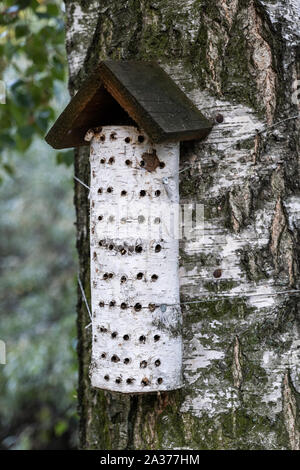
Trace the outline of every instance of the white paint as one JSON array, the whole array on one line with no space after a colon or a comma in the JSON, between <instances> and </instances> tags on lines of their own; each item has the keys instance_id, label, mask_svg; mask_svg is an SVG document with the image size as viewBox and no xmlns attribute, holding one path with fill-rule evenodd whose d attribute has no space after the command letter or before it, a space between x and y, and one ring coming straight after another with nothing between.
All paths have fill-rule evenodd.
<instances>
[{"instance_id":1,"label":"white paint","mask_svg":"<svg viewBox=\"0 0 300 470\"><path fill-rule=\"evenodd\" d=\"M102 129L101 135L87 136L91 143L90 159L91 167L90 197L91 251L91 278L93 329L91 380L94 387L127 393L142 393L175 389L181 387L182 365L182 339L177 327L182 323L179 302L178 251L178 240L169 236L161 219L159 237L155 239L145 237L145 233L140 234L140 225L138 217L148 212L148 207L152 207L152 218L160 214L160 204L171 205L171 200L178 203L179 198L178 185L178 175L173 178L172 194L170 199L163 185L161 178L178 173L179 157L179 142L162 145L152 145L144 133L133 127L107 126ZM165 167L150 172L140 167L143 153L151 153L154 148L159 160L165 163ZM129 225L128 235L121 237L120 224ZM178 304L174 306L168 306L165 313L159 308L160 304ZM113 277L105 280L102 276L106 273L112 273ZM139 311L135 311L134 307L139 302L143 308ZM138 135L144 135L145 139L143 143L138 142ZM158 305L152 313L149 308L149 304ZM155 252L155 247L159 243L162 248L160 252ZM138 245L143 247L142 253L135 252ZM143 273L143 279L137 280L137 273ZM152 281L152 274L158 275L157 282ZM147 192L145 197L140 196L141 189ZM115 356L119 358L118 363L110 360ZM122 303L128 304L126 309L120 309ZM120 248L126 249L125 255L121 254ZM126 276L126 282L121 283L122 276ZM159 196L154 196L157 189L161 192ZM111 301L115 301L115 306L108 306ZM126 195L122 197L120 191L126 191ZM140 341L141 336L145 336L145 342ZM124 359L129 359L129 364L124 363ZM123 335L128 335L129 339L125 340ZM107 192L107 188L112 188L112 192ZM114 331L118 336L112 338ZM130 143L124 142L129 137ZM98 306L103 301L104 307ZM126 165L128 159L132 164ZM154 340L159 335L159 341ZM146 367L142 369L143 361ZM105 241L99 246L101 240Z\"/></svg>"}]
</instances>

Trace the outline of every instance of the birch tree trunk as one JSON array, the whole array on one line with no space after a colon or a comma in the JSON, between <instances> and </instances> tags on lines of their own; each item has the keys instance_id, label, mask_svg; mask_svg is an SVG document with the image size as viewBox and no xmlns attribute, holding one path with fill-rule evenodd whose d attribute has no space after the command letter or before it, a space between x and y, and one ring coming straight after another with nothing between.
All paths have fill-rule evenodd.
<instances>
[{"instance_id":1,"label":"birch tree trunk","mask_svg":"<svg viewBox=\"0 0 300 470\"><path fill-rule=\"evenodd\" d=\"M179 391L150 395L125 396L91 388L88 372L91 352L91 330L85 328L89 320L80 292L78 303L79 400L81 445L85 449L300 449L299 408L300 377L299 372L300 344L298 240L300 208L299 173L299 100L296 93L300 78L299 20L300 9L298 0L187 0L179 2L174 0L66 0L67 46L70 76L70 93L74 94L86 76L102 58L157 60L207 117L217 121L209 137L203 142L184 143L181 147L181 167L195 165L181 173L180 194L182 202L194 201L205 206L205 238L181 241L180 269L181 301L199 300L199 303L184 305L184 388ZM77 238L81 278L89 301L89 204L86 189L76 183ZM75 174L85 182L89 181L88 149L82 148L75 152Z\"/></svg>"}]
</instances>

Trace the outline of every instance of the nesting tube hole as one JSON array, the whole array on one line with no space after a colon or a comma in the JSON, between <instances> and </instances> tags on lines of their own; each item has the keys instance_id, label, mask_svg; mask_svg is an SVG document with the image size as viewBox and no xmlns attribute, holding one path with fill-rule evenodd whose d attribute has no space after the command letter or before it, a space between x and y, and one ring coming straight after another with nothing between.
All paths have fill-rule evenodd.
<instances>
[{"instance_id":1,"label":"nesting tube hole","mask_svg":"<svg viewBox=\"0 0 300 470\"><path fill-rule=\"evenodd\" d=\"M117 355L113 355L111 358L111 361L115 363L116 363L120 361L120 359Z\"/></svg>"},{"instance_id":2,"label":"nesting tube hole","mask_svg":"<svg viewBox=\"0 0 300 470\"><path fill-rule=\"evenodd\" d=\"M140 368L146 368L148 364L147 361L144 360L140 362Z\"/></svg>"}]
</instances>

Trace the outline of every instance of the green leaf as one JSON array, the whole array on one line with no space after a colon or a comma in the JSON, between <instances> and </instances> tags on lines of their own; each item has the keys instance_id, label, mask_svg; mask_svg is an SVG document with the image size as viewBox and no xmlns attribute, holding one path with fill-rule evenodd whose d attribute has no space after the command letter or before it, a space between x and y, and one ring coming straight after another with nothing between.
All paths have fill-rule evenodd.
<instances>
[{"instance_id":1,"label":"green leaf","mask_svg":"<svg viewBox=\"0 0 300 470\"><path fill-rule=\"evenodd\" d=\"M51 16L58 16L60 13L58 6L54 4L48 4L47 7L47 13Z\"/></svg>"},{"instance_id":2,"label":"green leaf","mask_svg":"<svg viewBox=\"0 0 300 470\"><path fill-rule=\"evenodd\" d=\"M7 174L8 173L11 177L14 174L15 170L15 168L11 165L6 163L6 164L3 165L3 167Z\"/></svg>"},{"instance_id":3,"label":"green leaf","mask_svg":"<svg viewBox=\"0 0 300 470\"><path fill-rule=\"evenodd\" d=\"M64 420L60 420L55 426L55 435L59 437L60 436L68 429L68 423Z\"/></svg>"},{"instance_id":4,"label":"green leaf","mask_svg":"<svg viewBox=\"0 0 300 470\"><path fill-rule=\"evenodd\" d=\"M27 35L30 34L30 30L28 26L23 24L17 24L15 28L15 35L17 39L18 39Z\"/></svg>"},{"instance_id":5,"label":"green leaf","mask_svg":"<svg viewBox=\"0 0 300 470\"><path fill-rule=\"evenodd\" d=\"M71 151L62 152L58 152L56 155L56 161L58 165L63 164L64 164L67 166L68 166L72 165L74 158L74 154L73 150L69 150Z\"/></svg>"}]
</instances>

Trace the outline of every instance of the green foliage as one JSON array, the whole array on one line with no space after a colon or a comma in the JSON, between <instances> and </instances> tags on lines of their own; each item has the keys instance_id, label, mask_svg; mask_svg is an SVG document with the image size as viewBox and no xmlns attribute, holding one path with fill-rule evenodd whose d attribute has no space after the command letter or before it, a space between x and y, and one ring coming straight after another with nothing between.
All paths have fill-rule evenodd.
<instances>
[{"instance_id":1,"label":"green foliage","mask_svg":"<svg viewBox=\"0 0 300 470\"><path fill-rule=\"evenodd\" d=\"M66 78L63 13L61 10L62 2L58 0L5 0L0 7L0 79L5 82L6 92L6 104L0 104L0 165L5 169L3 165L3 153L5 149L15 150L22 153L28 149L35 136L43 137L54 118L53 99L57 89L57 84Z\"/></svg>"},{"instance_id":2,"label":"green foliage","mask_svg":"<svg viewBox=\"0 0 300 470\"><path fill-rule=\"evenodd\" d=\"M75 304L76 300L74 211L72 199L73 187L72 170L55 164L51 150L46 144L37 141L21 159L17 154L10 154L11 163L16 168L11 178L6 175L0 189L0 310L0 339L6 342L7 352L7 365L0 365L0 449L41 449L68 448L76 446L76 402L77 368L76 353Z\"/></svg>"}]
</instances>

